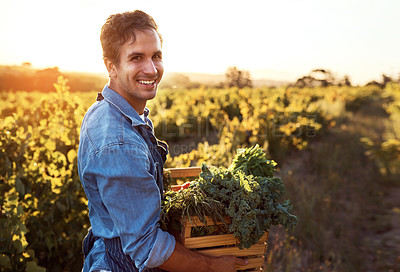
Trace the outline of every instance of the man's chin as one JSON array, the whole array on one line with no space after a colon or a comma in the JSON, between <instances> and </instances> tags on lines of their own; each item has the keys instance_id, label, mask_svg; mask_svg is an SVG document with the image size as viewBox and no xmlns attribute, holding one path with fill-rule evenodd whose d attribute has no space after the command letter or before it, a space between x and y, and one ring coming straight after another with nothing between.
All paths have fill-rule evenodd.
<instances>
[{"instance_id":1,"label":"man's chin","mask_svg":"<svg viewBox=\"0 0 400 272\"><path fill-rule=\"evenodd\" d=\"M156 88L150 92L148 92L145 99L147 100L151 100L155 98L157 93L157 88Z\"/></svg>"}]
</instances>

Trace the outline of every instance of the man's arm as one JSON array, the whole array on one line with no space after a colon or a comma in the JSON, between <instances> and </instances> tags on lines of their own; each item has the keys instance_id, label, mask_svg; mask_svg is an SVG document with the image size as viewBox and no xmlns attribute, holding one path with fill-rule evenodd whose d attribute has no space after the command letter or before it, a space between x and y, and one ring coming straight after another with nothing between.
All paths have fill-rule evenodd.
<instances>
[{"instance_id":1,"label":"man's arm","mask_svg":"<svg viewBox=\"0 0 400 272\"><path fill-rule=\"evenodd\" d=\"M227 256L215 257L209 256L202 254L197 253L188 249L181 244L176 242L174 251L171 255L159 268L169 271L184 272L190 271L207 272L230 272L235 271L235 265L244 265L249 264L247 260L239 258L232 256Z\"/></svg>"},{"instance_id":2,"label":"man's arm","mask_svg":"<svg viewBox=\"0 0 400 272\"><path fill-rule=\"evenodd\" d=\"M148 267L156 267L163 263L172 253L175 247L175 240L173 236L157 227L160 217L161 205L159 189L154 178L154 174L150 173L149 160L145 147L131 142L125 138L125 144L117 143L106 146L89 159L83 170L83 178L88 181L86 185L91 193L88 197L97 200L96 207L101 212L102 220L97 227L105 234L105 238L119 237L124 254L129 255L138 269L143 270Z\"/></svg>"}]
</instances>

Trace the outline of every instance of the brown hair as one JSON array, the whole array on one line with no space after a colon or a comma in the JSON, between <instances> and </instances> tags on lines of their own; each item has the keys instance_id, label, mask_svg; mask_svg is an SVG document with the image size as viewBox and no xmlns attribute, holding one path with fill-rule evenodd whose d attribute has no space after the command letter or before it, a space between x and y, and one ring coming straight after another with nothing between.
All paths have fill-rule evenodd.
<instances>
[{"instance_id":1,"label":"brown hair","mask_svg":"<svg viewBox=\"0 0 400 272\"><path fill-rule=\"evenodd\" d=\"M132 12L127 12L115 14L109 16L106 22L102 27L100 37L101 44L103 49L103 58L106 58L116 65L120 64L119 63L119 59L120 53L119 49L121 45L122 45L130 39L134 42L136 38L134 31L139 30L151 29L155 30L159 37L162 44L162 37L158 31L158 27L153 18L149 15L144 12L139 10L136 10Z\"/></svg>"}]
</instances>

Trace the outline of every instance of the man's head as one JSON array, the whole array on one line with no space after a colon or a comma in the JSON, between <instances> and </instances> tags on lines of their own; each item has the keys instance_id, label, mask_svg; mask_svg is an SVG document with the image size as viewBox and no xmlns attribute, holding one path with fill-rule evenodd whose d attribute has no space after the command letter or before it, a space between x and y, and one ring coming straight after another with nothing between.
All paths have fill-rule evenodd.
<instances>
[{"instance_id":1,"label":"man's head","mask_svg":"<svg viewBox=\"0 0 400 272\"><path fill-rule=\"evenodd\" d=\"M136 11L119 14L111 15L102 28L101 37L103 52L104 62L108 71L110 80L108 86L127 100L136 111L139 114L143 113L147 101L154 98L156 96L158 85L162 78L164 70L162 58L162 43L160 35L157 30L157 26L151 16L141 11Z\"/></svg>"},{"instance_id":2,"label":"man's head","mask_svg":"<svg viewBox=\"0 0 400 272\"><path fill-rule=\"evenodd\" d=\"M132 12L127 12L110 15L105 23L102 28L100 37L101 43L103 50L103 58L106 58L113 62L117 66L119 63L120 47L126 42L130 40L135 41L136 39L135 31L140 30L145 30L149 29L155 31L159 37L162 43L162 37L158 31L158 27L153 18L149 15L144 12L139 10L136 10Z\"/></svg>"}]
</instances>

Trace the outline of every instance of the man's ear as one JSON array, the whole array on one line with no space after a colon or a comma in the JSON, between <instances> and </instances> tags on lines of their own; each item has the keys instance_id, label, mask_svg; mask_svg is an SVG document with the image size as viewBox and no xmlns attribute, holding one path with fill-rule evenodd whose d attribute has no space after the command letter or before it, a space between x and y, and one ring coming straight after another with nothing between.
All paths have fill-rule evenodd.
<instances>
[{"instance_id":1,"label":"man's ear","mask_svg":"<svg viewBox=\"0 0 400 272\"><path fill-rule=\"evenodd\" d=\"M104 63L106 67L109 74L109 78L116 76L116 67L114 63L109 59L108 58L104 58Z\"/></svg>"}]
</instances>

